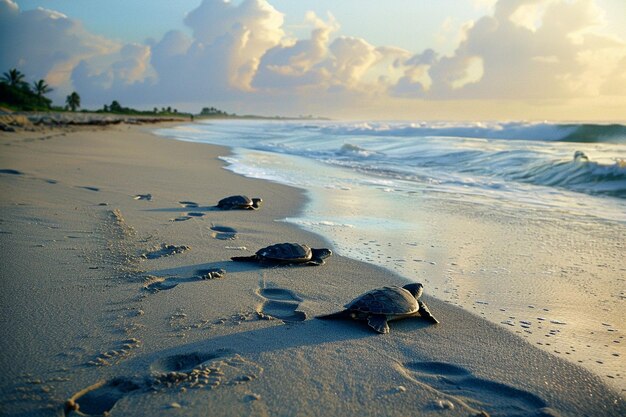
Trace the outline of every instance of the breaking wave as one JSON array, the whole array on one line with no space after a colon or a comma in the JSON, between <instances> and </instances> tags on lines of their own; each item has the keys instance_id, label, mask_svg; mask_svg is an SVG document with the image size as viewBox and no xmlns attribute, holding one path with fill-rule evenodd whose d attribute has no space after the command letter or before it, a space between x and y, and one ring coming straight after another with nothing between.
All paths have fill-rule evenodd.
<instances>
[{"instance_id":1,"label":"breaking wave","mask_svg":"<svg viewBox=\"0 0 626 417\"><path fill-rule=\"evenodd\" d=\"M621 124L566 124L515 122L503 123L499 122L489 123L480 122L474 123L455 123L445 122L397 123L391 124L385 123L367 122L349 125L343 124L326 126L321 129L327 133L335 135L356 135L413 137L436 136L494 139L553 141L589 143L626 143L626 126Z\"/></svg>"}]
</instances>

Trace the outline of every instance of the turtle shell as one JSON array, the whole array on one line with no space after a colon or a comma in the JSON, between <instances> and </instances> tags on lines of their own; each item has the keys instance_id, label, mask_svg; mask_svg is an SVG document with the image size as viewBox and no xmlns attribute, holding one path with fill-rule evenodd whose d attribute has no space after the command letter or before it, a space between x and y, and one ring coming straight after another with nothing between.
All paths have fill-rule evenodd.
<instances>
[{"instance_id":1,"label":"turtle shell","mask_svg":"<svg viewBox=\"0 0 626 417\"><path fill-rule=\"evenodd\" d=\"M261 259L290 262L308 262L312 257L312 253L311 248L306 245L304 245L293 243L280 243L263 248L256 252L256 255Z\"/></svg>"},{"instance_id":2,"label":"turtle shell","mask_svg":"<svg viewBox=\"0 0 626 417\"><path fill-rule=\"evenodd\" d=\"M387 286L367 292L345 305L346 310L370 314L401 315L407 315L415 313L420 309L417 300L410 292L403 288L395 286Z\"/></svg>"},{"instance_id":3,"label":"turtle shell","mask_svg":"<svg viewBox=\"0 0 626 417\"><path fill-rule=\"evenodd\" d=\"M252 206L253 202L249 197L242 195L233 196L227 197L223 199L218 202L218 207L228 208L237 207L247 207Z\"/></svg>"}]
</instances>

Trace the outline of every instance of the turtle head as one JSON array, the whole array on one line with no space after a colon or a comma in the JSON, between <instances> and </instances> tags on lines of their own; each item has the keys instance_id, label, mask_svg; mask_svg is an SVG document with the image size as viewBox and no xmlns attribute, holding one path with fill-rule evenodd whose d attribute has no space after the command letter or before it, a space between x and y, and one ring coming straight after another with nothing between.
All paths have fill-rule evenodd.
<instances>
[{"instance_id":1,"label":"turtle head","mask_svg":"<svg viewBox=\"0 0 626 417\"><path fill-rule=\"evenodd\" d=\"M403 286L404 289L408 291L417 299L419 299L422 294L423 290L423 285L420 283L413 283Z\"/></svg>"},{"instance_id":2,"label":"turtle head","mask_svg":"<svg viewBox=\"0 0 626 417\"><path fill-rule=\"evenodd\" d=\"M261 205L263 201L261 198L252 198L252 207L256 209L258 209Z\"/></svg>"},{"instance_id":3,"label":"turtle head","mask_svg":"<svg viewBox=\"0 0 626 417\"><path fill-rule=\"evenodd\" d=\"M326 248L321 248L319 249L312 249L312 254L313 258L320 259L324 259L329 257L332 255L332 251L330 249Z\"/></svg>"}]
</instances>

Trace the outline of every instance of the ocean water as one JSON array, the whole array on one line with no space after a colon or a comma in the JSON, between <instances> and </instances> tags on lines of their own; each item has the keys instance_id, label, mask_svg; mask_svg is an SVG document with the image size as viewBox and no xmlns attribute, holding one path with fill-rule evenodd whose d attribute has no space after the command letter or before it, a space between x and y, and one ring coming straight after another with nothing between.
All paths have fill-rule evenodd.
<instances>
[{"instance_id":1,"label":"ocean water","mask_svg":"<svg viewBox=\"0 0 626 417\"><path fill-rule=\"evenodd\" d=\"M285 220L325 236L342 255L381 265L412 280L423 282L427 293L480 315L520 335L541 348L591 369L621 390L626 390L626 343L621 327L626 317L626 126L619 124L596 125L590 124L514 123L252 121L212 121L160 130L156 133L179 140L216 144L231 147L233 154L223 158L233 172L307 189L310 199L301 216Z\"/></svg>"}]
</instances>

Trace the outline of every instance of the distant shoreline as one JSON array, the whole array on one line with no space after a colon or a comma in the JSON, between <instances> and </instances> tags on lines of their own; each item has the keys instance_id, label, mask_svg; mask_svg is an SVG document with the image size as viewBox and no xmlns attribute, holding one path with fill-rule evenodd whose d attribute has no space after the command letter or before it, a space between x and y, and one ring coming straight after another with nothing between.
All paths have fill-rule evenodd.
<instances>
[{"instance_id":1,"label":"distant shoreline","mask_svg":"<svg viewBox=\"0 0 626 417\"><path fill-rule=\"evenodd\" d=\"M299 120L325 121L332 119L317 117L306 117L302 118L294 117L246 115L210 115L160 116L91 112L38 112L12 111L5 109L0 109L0 131L11 132L22 129L28 130L38 127L51 128L85 126L107 126L121 124L150 124L175 122L180 123L187 123L206 120L278 120L282 121Z\"/></svg>"}]
</instances>

